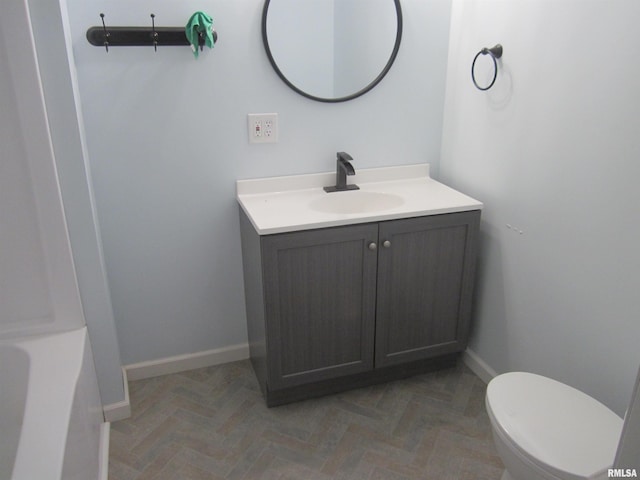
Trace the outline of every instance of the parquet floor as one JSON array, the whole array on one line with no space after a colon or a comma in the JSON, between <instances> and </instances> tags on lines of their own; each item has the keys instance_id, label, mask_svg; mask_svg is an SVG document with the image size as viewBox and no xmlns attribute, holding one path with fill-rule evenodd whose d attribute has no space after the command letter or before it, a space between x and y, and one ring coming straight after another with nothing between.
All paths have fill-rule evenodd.
<instances>
[{"instance_id":1,"label":"parquet floor","mask_svg":"<svg viewBox=\"0 0 640 480\"><path fill-rule=\"evenodd\" d=\"M501 478L502 465L492 443L489 423L484 406L485 385L462 362L456 367L403 380L269 409L265 405L248 360L143 380L130 383L132 417L111 424L109 480L266 479L319 480L338 479L383 479L485 480Z\"/></svg>"}]
</instances>

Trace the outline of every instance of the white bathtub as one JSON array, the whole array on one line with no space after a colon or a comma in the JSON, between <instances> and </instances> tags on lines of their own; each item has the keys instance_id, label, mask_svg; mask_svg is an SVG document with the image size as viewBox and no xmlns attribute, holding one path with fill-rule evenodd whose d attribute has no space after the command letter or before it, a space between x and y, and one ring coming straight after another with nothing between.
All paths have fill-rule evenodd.
<instances>
[{"instance_id":1,"label":"white bathtub","mask_svg":"<svg viewBox=\"0 0 640 480\"><path fill-rule=\"evenodd\" d=\"M19 338L11 340L0 340L0 480L106 480L108 461L108 423L104 423L91 351L85 327L79 329L57 334Z\"/></svg>"}]
</instances>

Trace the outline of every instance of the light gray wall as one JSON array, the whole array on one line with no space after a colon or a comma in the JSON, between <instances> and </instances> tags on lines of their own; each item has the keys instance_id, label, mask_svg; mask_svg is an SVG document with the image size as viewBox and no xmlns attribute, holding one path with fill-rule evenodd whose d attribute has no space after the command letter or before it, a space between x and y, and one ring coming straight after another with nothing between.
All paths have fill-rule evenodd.
<instances>
[{"instance_id":1,"label":"light gray wall","mask_svg":"<svg viewBox=\"0 0 640 480\"><path fill-rule=\"evenodd\" d=\"M442 179L485 203L474 331L470 347L495 371L528 370L552 377L586 391L622 415L626 409L640 359L640 294L639 215L640 141L638 116L640 65L638 59L640 3L635 0L590 0L544 1L454 0L441 167ZM474 89L469 72L472 59L480 49L500 43L505 47L495 88L484 93Z\"/></svg>"},{"instance_id":2,"label":"light gray wall","mask_svg":"<svg viewBox=\"0 0 640 480\"><path fill-rule=\"evenodd\" d=\"M106 405L125 400L120 356L105 269L103 261L100 234L94 204L90 175L84 143L75 75L70 48L65 39L68 33L68 21L64 1L30 0L29 7L51 134L69 234L84 313L92 346L102 402Z\"/></svg>"},{"instance_id":3,"label":"light gray wall","mask_svg":"<svg viewBox=\"0 0 640 480\"><path fill-rule=\"evenodd\" d=\"M430 162L436 173L439 161L450 11L450 0L404 0L405 32L400 52L393 68L378 87L361 98L342 104L316 103L294 93L275 75L264 53L260 33L262 0L236 0L163 2L112 0L68 0L75 57L107 269L123 363L130 363L245 343L246 331L235 185L236 179L333 170L336 150L352 153L355 168ZM187 47L133 48L111 48L108 54L84 40L86 28L99 23L99 12L105 12L107 25L148 25L150 13L156 13L156 25L183 25L197 8L211 13L220 36L217 46L195 60ZM275 145L249 145L247 139L247 113L279 112L280 142Z\"/></svg>"}]
</instances>

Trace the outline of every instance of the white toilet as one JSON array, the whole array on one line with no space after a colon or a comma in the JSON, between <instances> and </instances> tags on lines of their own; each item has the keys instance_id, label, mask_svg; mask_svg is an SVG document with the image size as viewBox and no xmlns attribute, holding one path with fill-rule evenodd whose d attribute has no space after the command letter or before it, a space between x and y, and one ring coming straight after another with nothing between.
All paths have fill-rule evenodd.
<instances>
[{"instance_id":1,"label":"white toilet","mask_svg":"<svg viewBox=\"0 0 640 480\"><path fill-rule=\"evenodd\" d=\"M497 376L487 385L486 406L492 427L494 441L498 452L506 468L501 480L557 480L607 479L607 470L612 467L623 427L623 420L604 405L582 392L552 379L529 373L513 372Z\"/></svg>"}]
</instances>

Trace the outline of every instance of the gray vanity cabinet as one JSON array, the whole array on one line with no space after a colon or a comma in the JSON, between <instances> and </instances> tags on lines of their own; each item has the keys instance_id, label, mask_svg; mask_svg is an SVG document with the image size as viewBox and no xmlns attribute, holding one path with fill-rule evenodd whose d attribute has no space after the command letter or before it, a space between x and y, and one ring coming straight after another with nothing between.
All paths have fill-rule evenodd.
<instances>
[{"instance_id":1,"label":"gray vanity cabinet","mask_svg":"<svg viewBox=\"0 0 640 480\"><path fill-rule=\"evenodd\" d=\"M390 366L464 350L467 343L480 210L466 212L413 218L379 223L380 250L378 264L375 360L375 367Z\"/></svg>"},{"instance_id":2,"label":"gray vanity cabinet","mask_svg":"<svg viewBox=\"0 0 640 480\"><path fill-rule=\"evenodd\" d=\"M269 388L276 389L367 371L373 368L373 346L375 316L376 252L368 249L367 244L377 241L377 224L360 225L282 234L263 237L262 246L266 317L266 327Z\"/></svg>"},{"instance_id":3,"label":"gray vanity cabinet","mask_svg":"<svg viewBox=\"0 0 640 480\"><path fill-rule=\"evenodd\" d=\"M466 348L480 211L474 211L260 236L241 209L242 244L250 351L255 372L268 404L273 405L316 395L400 377L432 368L439 358L449 358Z\"/></svg>"}]
</instances>

